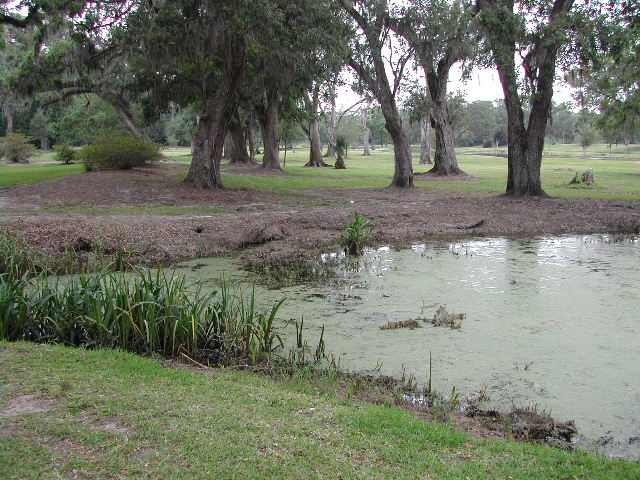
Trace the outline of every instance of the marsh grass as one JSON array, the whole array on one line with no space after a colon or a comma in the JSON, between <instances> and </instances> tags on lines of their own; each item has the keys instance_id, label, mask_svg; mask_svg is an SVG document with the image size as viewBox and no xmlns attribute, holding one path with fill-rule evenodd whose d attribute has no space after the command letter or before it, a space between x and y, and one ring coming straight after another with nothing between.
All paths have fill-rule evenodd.
<instances>
[{"instance_id":1,"label":"marsh grass","mask_svg":"<svg viewBox=\"0 0 640 480\"><path fill-rule=\"evenodd\" d=\"M282 300L265 312L257 311L254 295L246 296L242 291L230 289L224 282L219 291L205 292L200 285L188 285L184 277L158 270L154 272L146 270L131 274L106 272L76 278L65 282L55 279L30 280L0 274L0 337L11 341L26 340L42 343L54 343L91 348L117 348L145 355L157 354L166 357L175 357L183 354L195 360L218 364L269 362L273 353L282 347L282 340L275 330L274 323Z\"/></svg>"}]
</instances>

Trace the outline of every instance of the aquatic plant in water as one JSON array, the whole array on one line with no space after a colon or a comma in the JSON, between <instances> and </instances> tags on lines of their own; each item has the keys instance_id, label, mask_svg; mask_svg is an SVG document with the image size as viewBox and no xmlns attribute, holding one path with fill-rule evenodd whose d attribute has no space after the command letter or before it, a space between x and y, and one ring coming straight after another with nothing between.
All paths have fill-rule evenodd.
<instances>
[{"instance_id":1,"label":"aquatic plant in water","mask_svg":"<svg viewBox=\"0 0 640 480\"><path fill-rule=\"evenodd\" d=\"M345 254L352 255L362 255L364 248L368 243L374 227L374 223L372 221L364 219L358 212L355 212L355 218L353 222L349 223L345 229L344 228L346 234L341 239L341 246L343 247Z\"/></svg>"}]
</instances>

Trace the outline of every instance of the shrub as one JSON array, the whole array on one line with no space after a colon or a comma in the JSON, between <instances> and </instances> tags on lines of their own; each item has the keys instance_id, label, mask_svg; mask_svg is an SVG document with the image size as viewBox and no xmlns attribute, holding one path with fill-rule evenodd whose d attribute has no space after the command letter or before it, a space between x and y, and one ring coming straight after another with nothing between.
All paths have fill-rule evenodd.
<instances>
[{"instance_id":1,"label":"shrub","mask_svg":"<svg viewBox=\"0 0 640 480\"><path fill-rule=\"evenodd\" d=\"M71 164L76 160L77 154L76 150L72 148L69 143L63 143L58 145L54 146L55 156L55 160L64 164Z\"/></svg>"},{"instance_id":2,"label":"shrub","mask_svg":"<svg viewBox=\"0 0 640 480\"><path fill-rule=\"evenodd\" d=\"M35 147L31 144L32 138L26 135L14 133L4 137L0 137L0 150L3 156L7 158L10 162L19 163L28 163L28 159L35 153Z\"/></svg>"},{"instance_id":3,"label":"shrub","mask_svg":"<svg viewBox=\"0 0 640 480\"><path fill-rule=\"evenodd\" d=\"M345 229L346 235L341 238L341 244L346 254L351 255L360 255L363 253L364 247L368 244L374 225L372 221L366 220L357 212L355 212L355 218L353 222L349 223Z\"/></svg>"},{"instance_id":4,"label":"shrub","mask_svg":"<svg viewBox=\"0 0 640 480\"><path fill-rule=\"evenodd\" d=\"M101 134L96 138L95 142L82 148L78 153L78 158L84 163L86 170L91 170L95 168L128 169L141 166L160 158L159 149L157 145L142 140L134 135L117 132L106 132Z\"/></svg>"}]
</instances>

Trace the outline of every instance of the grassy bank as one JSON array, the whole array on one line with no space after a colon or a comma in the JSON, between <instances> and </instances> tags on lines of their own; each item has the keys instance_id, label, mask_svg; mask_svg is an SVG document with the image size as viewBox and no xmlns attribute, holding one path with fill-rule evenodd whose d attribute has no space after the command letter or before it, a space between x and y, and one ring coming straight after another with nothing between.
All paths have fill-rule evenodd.
<instances>
[{"instance_id":1,"label":"grassy bank","mask_svg":"<svg viewBox=\"0 0 640 480\"><path fill-rule=\"evenodd\" d=\"M121 478L176 479L335 478L540 479L628 479L640 477L640 464L593 457L582 453L570 453L546 447L474 439L440 423L426 423L394 408L353 402L330 395L322 395L296 384L275 382L250 373L227 370L211 370L204 373L181 368L168 368L152 360L114 350L87 350L56 346L0 342L0 409L4 409L0 421L0 478L13 479L57 478Z\"/></svg>"}]
</instances>

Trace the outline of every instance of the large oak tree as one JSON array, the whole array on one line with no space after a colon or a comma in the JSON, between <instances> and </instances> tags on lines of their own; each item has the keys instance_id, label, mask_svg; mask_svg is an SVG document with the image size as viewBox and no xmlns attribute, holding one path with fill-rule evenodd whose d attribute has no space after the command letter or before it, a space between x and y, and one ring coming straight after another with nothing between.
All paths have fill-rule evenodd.
<instances>
[{"instance_id":1,"label":"large oak tree","mask_svg":"<svg viewBox=\"0 0 640 480\"><path fill-rule=\"evenodd\" d=\"M554 83L558 56L563 46L567 44L574 25L571 11L575 0L533 1L499 0L477 0L477 10L486 46L499 75L503 90L508 119L508 174L506 194L512 196L546 196L541 184L540 173L547 122L551 112ZM525 121L525 104L528 100L530 105L529 121Z\"/></svg>"},{"instance_id":2,"label":"large oak tree","mask_svg":"<svg viewBox=\"0 0 640 480\"><path fill-rule=\"evenodd\" d=\"M401 40L394 35L389 26L389 17L388 2L384 0L367 1L363 0L341 0L341 4L355 24L358 34L352 45L352 50L347 61L348 65L356 74L362 85L379 102L385 121L385 126L394 144L394 162L395 168L391 186L404 188L413 186L413 172L410 140L403 128L403 124L396 98L402 82L405 68L409 59L407 49L400 46Z\"/></svg>"}]
</instances>

